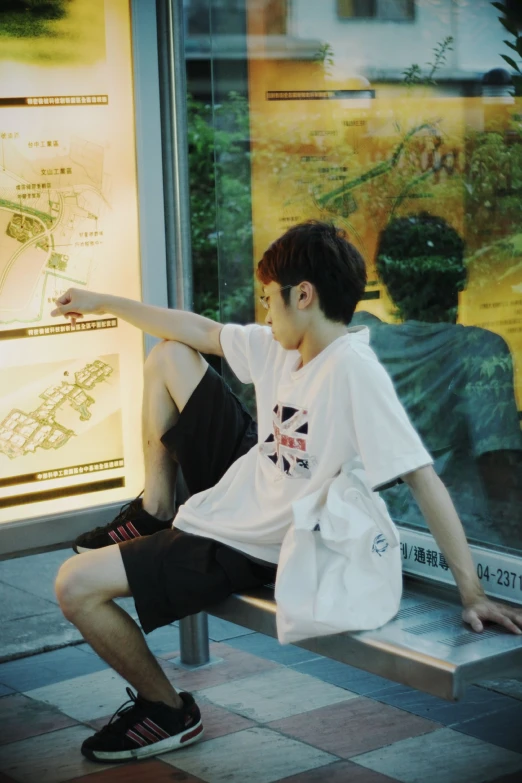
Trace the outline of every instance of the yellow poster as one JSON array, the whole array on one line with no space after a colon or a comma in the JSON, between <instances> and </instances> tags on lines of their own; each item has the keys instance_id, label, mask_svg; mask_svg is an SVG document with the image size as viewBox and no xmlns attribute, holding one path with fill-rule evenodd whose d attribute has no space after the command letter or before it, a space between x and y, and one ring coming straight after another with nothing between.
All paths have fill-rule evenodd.
<instances>
[{"instance_id":1,"label":"yellow poster","mask_svg":"<svg viewBox=\"0 0 522 783\"><path fill-rule=\"evenodd\" d=\"M67 321L50 318L55 299L71 287L81 287L141 299L132 73L130 12L128 0L57 0L39 8L0 10L0 521L10 521L114 502L138 494L142 485L139 415L143 353L141 334L112 317L87 317L73 328Z\"/></svg>"},{"instance_id":2,"label":"yellow poster","mask_svg":"<svg viewBox=\"0 0 522 783\"><path fill-rule=\"evenodd\" d=\"M318 52L318 61L280 60L262 56L263 31L253 13L250 18L249 100L251 135L254 265L258 262L268 245L292 225L308 219L333 220L361 252L368 266L368 287L351 324L369 326L371 346L390 375L400 399L434 461L436 470L449 490L470 542L521 551L522 465L522 175L522 99L509 96L464 98L439 94L431 87L413 88L373 84L358 76L334 81ZM407 487L401 484L382 493L393 518L405 528L426 528L426 523Z\"/></svg>"},{"instance_id":3,"label":"yellow poster","mask_svg":"<svg viewBox=\"0 0 522 783\"><path fill-rule=\"evenodd\" d=\"M515 360L517 403L522 409L522 242L519 224L522 162L522 99L511 99L507 104L475 98L442 97L405 91L379 98L379 87L351 78L342 83L328 79L320 62L276 61L256 58L249 61L250 114L252 149L252 203L255 264L269 244L290 226L305 219L333 220L343 227L368 264L369 282L365 300L358 306L387 322L402 320L376 268L376 256L382 231L396 219L425 214L441 218L462 240L466 282L459 287L460 303L455 318L461 324L483 326L500 334L508 344Z\"/></svg>"}]
</instances>

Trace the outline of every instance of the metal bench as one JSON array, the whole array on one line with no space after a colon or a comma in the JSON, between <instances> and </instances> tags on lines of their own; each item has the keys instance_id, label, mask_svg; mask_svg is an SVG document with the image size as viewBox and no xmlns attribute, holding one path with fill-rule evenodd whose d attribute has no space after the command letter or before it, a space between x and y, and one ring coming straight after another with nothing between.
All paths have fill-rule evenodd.
<instances>
[{"instance_id":1,"label":"metal bench","mask_svg":"<svg viewBox=\"0 0 522 783\"><path fill-rule=\"evenodd\" d=\"M310 651L448 700L460 700L468 686L492 679L522 676L522 638L507 632L496 626L490 626L479 634L468 629L461 620L461 608L455 588L430 584L406 576L400 611L392 621L377 630L342 634L306 640L295 645ZM275 605L272 588L264 588L246 593L233 595L225 601L208 609L211 615L276 638ZM209 661L208 623L205 612L180 621L181 647L181 662L190 665L202 665Z\"/></svg>"}]
</instances>

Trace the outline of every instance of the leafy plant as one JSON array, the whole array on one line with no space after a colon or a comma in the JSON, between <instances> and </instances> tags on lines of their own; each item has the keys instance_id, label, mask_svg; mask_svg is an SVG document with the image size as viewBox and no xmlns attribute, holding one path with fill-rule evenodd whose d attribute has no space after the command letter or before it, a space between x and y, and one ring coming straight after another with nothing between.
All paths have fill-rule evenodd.
<instances>
[{"instance_id":1,"label":"leafy plant","mask_svg":"<svg viewBox=\"0 0 522 783\"><path fill-rule=\"evenodd\" d=\"M522 38L514 20L510 16L509 9L505 4L498 2L490 3L505 16L498 17L499 21L509 34L514 37L514 41L504 40L504 43L522 59ZM512 78L515 89L515 94L522 95L522 72L517 62L510 56L505 54L501 54L502 59L514 70L517 72Z\"/></svg>"},{"instance_id":2,"label":"leafy plant","mask_svg":"<svg viewBox=\"0 0 522 783\"><path fill-rule=\"evenodd\" d=\"M430 69L427 75L423 75L421 67L417 64L413 64L403 71L403 77L404 81L408 86L421 85L436 85L435 74L446 63L446 55L448 51L453 51L452 44L454 40L452 36L448 36L441 42L436 45L433 50L433 62L427 62L426 64Z\"/></svg>"},{"instance_id":3,"label":"leafy plant","mask_svg":"<svg viewBox=\"0 0 522 783\"><path fill-rule=\"evenodd\" d=\"M223 104L212 107L189 98L188 109L190 200L191 212L191 232L193 255L194 311L216 320L253 321L253 278L251 236L250 151L248 139L248 108L245 99L236 93L231 93Z\"/></svg>"},{"instance_id":4,"label":"leafy plant","mask_svg":"<svg viewBox=\"0 0 522 783\"><path fill-rule=\"evenodd\" d=\"M315 54L314 59L321 67L325 76L331 76L333 68L335 64L334 53L332 46L328 43L323 43Z\"/></svg>"},{"instance_id":5,"label":"leafy plant","mask_svg":"<svg viewBox=\"0 0 522 783\"><path fill-rule=\"evenodd\" d=\"M430 322L455 322L457 314L458 292L463 289L466 279L466 268L463 260L464 242L457 232L441 218L424 213L418 215L392 219L380 237L376 261L378 274L386 286L394 302L401 320L414 320Z\"/></svg>"}]
</instances>

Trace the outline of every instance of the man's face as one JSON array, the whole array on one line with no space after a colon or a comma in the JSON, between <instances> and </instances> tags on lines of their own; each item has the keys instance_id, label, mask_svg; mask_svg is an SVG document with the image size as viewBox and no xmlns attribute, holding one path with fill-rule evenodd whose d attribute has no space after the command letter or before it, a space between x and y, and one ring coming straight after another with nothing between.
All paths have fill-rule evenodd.
<instances>
[{"instance_id":1,"label":"man's face","mask_svg":"<svg viewBox=\"0 0 522 783\"><path fill-rule=\"evenodd\" d=\"M290 301L288 305L285 304L279 283L272 281L264 287L263 300L268 309L264 322L271 327L274 338L287 350L295 350L299 346L302 336L299 324L298 311L295 302L298 293L297 286L289 286L290 292Z\"/></svg>"}]
</instances>

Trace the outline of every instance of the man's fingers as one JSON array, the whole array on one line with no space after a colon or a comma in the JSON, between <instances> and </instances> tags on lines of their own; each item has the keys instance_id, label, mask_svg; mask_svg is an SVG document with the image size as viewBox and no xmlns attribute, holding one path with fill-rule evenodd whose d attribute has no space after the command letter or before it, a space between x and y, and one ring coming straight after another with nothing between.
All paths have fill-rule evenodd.
<instances>
[{"instance_id":1,"label":"man's fingers","mask_svg":"<svg viewBox=\"0 0 522 783\"><path fill-rule=\"evenodd\" d=\"M486 621L495 623L505 628L516 635L522 634L521 626L522 620L522 616L515 610L504 609L501 611L497 609L492 609L488 607L485 611L480 613L475 610L468 610L463 613L463 619L471 626L474 631L479 632L483 631L484 627L483 622Z\"/></svg>"},{"instance_id":2,"label":"man's fingers","mask_svg":"<svg viewBox=\"0 0 522 783\"><path fill-rule=\"evenodd\" d=\"M68 308L66 304L58 307L51 311L50 316L55 317L61 315L65 316L64 317L76 320L76 319L83 318L82 314Z\"/></svg>"},{"instance_id":3,"label":"man's fingers","mask_svg":"<svg viewBox=\"0 0 522 783\"><path fill-rule=\"evenodd\" d=\"M68 289L66 292L59 297L54 300L56 304L62 305L71 303L73 291L72 289Z\"/></svg>"}]
</instances>

